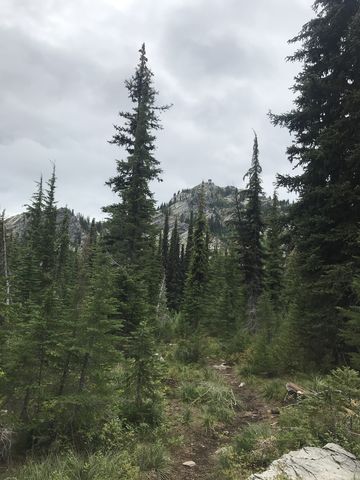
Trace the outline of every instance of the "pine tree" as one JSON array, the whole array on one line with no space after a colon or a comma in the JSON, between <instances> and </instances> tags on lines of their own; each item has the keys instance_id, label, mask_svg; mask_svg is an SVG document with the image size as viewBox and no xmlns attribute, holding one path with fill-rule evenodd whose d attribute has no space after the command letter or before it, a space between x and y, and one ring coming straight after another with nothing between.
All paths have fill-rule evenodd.
<instances>
[{"instance_id":1,"label":"pine tree","mask_svg":"<svg viewBox=\"0 0 360 480\"><path fill-rule=\"evenodd\" d=\"M161 172L159 162L153 155L155 147L155 132L161 128L158 112L166 110L168 106L160 107L156 105L157 92L153 85L153 74L149 68L144 45L140 48L140 59L134 75L125 82L133 107L132 111L118 113L124 121L124 125L115 126L116 133L110 142L120 147L124 147L128 155L126 160L117 160L117 175L111 178L108 182L113 191L119 195L120 203L105 207L104 211L109 214L109 242L112 247L112 251L119 263L131 264L141 266L148 244L148 240L152 232L152 219L155 209L153 195L150 190L149 183L154 180L158 180Z\"/></svg>"},{"instance_id":2,"label":"pine tree","mask_svg":"<svg viewBox=\"0 0 360 480\"><path fill-rule=\"evenodd\" d=\"M206 320L206 309L208 273L209 251L207 222L205 212L204 184L201 186L199 206L194 226L193 243L191 251L191 258L185 287L184 300L182 308L183 317L186 325L196 329L202 323Z\"/></svg>"},{"instance_id":3,"label":"pine tree","mask_svg":"<svg viewBox=\"0 0 360 480\"><path fill-rule=\"evenodd\" d=\"M245 328L244 319L246 312L245 300L244 296L245 292L242 274L236 252L231 248L224 256L224 284L223 289L220 293L219 304L220 309L219 313L219 317L223 326L222 331L225 337L232 338L241 330Z\"/></svg>"},{"instance_id":4,"label":"pine tree","mask_svg":"<svg viewBox=\"0 0 360 480\"><path fill-rule=\"evenodd\" d=\"M176 217L174 226L171 235L170 245L168 255L166 273L166 283L167 299L169 310L178 311L180 304L181 280L181 270L180 247L180 241L178 229L178 223Z\"/></svg>"},{"instance_id":5,"label":"pine tree","mask_svg":"<svg viewBox=\"0 0 360 480\"><path fill-rule=\"evenodd\" d=\"M180 265L179 270L180 268L179 293L179 304L181 307L181 304L183 300L184 291L186 278L186 259L185 246L182 242L180 250Z\"/></svg>"},{"instance_id":6,"label":"pine tree","mask_svg":"<svg viewBox=\"0 0 360 480\"><path fill-rule=\"evenodd\" d=\"M193 212L191 209L190 215L187 238L185 256L185 271L187 275L189 268L191 260L193 244L194 238L193 239L194 231L194 217Z\"/></svg>"},{"instance_id":7,"label":"pine tree","mask_svg":"<svg viewBox=\"0 0 360 480\"><path fill-rule=\"evenodd\" d=\"M284 254L283 253L281 235L282 237L282 228L277 194L275 190L273 197L272 205L268 221L268 226L266 234L266 250L265 273L265 278L266 288L269 294L272 305L275 311L279 311L281 306L281 294L283 287Z\"/></svg>"},{"instance_id":8,"label":"pine tree","mask_svg":"<svg viewBox=\"0 0 360 480\"><path fill-rule=\"evenodd\" d=\"M294 142L288 149L289 160L303 170L295 176L279 176L279 184L297 193L299 198L292 209L292 221L294 232L294 241L300 258L299 267L300 286L302 294L298 299L299 324L303 345L307 352L309 361L326 368L342 360L343 345L339 334L343 320L336 307L348 308L352 301L351 282L359 267L354 258L359 258L359 248L357 240L360 215L360 170L359 161L360 143L358 134L360 118L358 114L360 103L359 89L360 73L359 55L360 5L359 0L317 0L314 5L316 17L306 24L293 42L301 42L301 47L289 60L303 62L303 69L296 78L293 90L297 95L294 109L282 115L272 117L274 123L287 127L294 137Z\"/></svg>"},{"instance_id":9,"label":"pine tree","mask_svg":"<svg viewBox=\"0 0 360 480\"><path fill-rule=\"evenodd\" d=\"M152 222L155 211L155 203L150 187L150 182L158 179L161 172L158 160L154 157L155 143L155 132L161 128L159 113L170 108L166 106L160 107L156 105L157 92L153 85L153 74L149 68L144 44L140 50L140 59L134 74L125 84L134 108L128 112L120 112L120 116L124 121L123 125L115 126L116 133L110 143L125 148L128 155L126 159L117 161L117 174L108 181L108 185L120 196L120 203L103 208L109 215L107 230L107 244L115 263L120 270L117 280L121 319L124 329L124 334L127 334L143 321L155 316L155 307L158 297L158 290L154 296L151 275L152 267L151 256L154 251L154 243L156 232ZM149 295L153 297L149 303Z\"/></svg>"},{"instance_id":10,"label":"pine tree","mask_svg":"<svg viewBox=\"0 0 360 480\"><path fill-rule=\"evenodd\" d=\"M162 237L162 257L163 265L166 272L167 267L169 248L169 211L170 210L166 209L165 214L164 225Z\"/></svg>"},{"instance_id":11,"label":"pine tree","mask_svg":"<svg viewBox=\"0 0 360 480\"><path fill-rule=\"evenodd\" d=\"M263 194L261 183L261 174L262 170L259 161L259 152L257 135L255 134L254 140L252 162L251 166L244 178L248 178L248 182L244 191L235 193L235 210L233 215L232 222L235 232L234 240L235 240L243 274L246 288L248 323L248 330L253 331L258 328L257 314L257 303L262 291L263 285L263 272L264 254L262 242L262 236L264 228L261 209L261 198Z\"/></svg>"},{"instance_id":12,"label":"pine tree","mask_svg":"<svg viewBox=\"0 0 360 480\"><path fill-rule=\"evenodd\" d=\"M161 419L161 407L160 387L161 371L160 360L155 349L154 332L146 321L140 323L136 331L132 332L129 338L128 345L129 357L127 371L125 378L124 387L126 391L126 395L123 400L123 412L127 419L135 423L155 425L159 423Z\"/></svg>"}]
</instances>

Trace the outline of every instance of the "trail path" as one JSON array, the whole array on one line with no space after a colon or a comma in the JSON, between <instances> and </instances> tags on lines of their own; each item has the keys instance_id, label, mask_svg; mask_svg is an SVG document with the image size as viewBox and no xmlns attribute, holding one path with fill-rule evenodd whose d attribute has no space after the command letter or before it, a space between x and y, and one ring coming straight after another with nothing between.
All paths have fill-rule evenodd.
<instances>
[{"instance_id":1,"label":"trail path","mask_svg":"<svg viewBox=\"0 0 360 480\"><path fill-rule=\"evenodd\" d=\"M227 424L222 431L217 430L214 434L207 434L204 429L197 429L187 428L185 437L186 441L185 446L177 448L173 455L173 465L169 479L174 480L214 480L213 476L216 459L216 452L219 448L226 447L234 436L241 432L242 428L251 422L258 422L267 418L270 420L273 416L270 412L271 408L261 396L252 388L246 385L240 386L240 381L233 368L228 366L227 369L217 371L232 389L239 404L236 408L235 416L231 423ZM197 466L190 468L182 465L184 461L194 461Z\"/></svg>"}]
</instances>

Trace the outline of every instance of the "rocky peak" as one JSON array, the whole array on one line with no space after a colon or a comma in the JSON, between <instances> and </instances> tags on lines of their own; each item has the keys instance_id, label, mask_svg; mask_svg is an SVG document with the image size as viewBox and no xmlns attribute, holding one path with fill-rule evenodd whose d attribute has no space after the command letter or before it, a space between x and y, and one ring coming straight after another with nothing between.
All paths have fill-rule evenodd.
<instances>
[{"instance_id":1,"label":"rocky peak","mask_svg":"<svg viewBox=\"0 0 360 480\"><path fill-rule=\"evenodd\" d=\"M75 214L74 211L64 208L59 208L57 211L57 225L60 226L64 218L65 213L68 212L69 216L69 234L71 243L75 245L82 245L90 230L90 226L91 222L90 218L87 218L80 214ZM4 221L8 232L11 234L21 237L25 234L28 222L28 214L25 212L9 217ZM99 221L96 226L99 232L101 229L101 223Z\"/></svg>"}]
</instances>

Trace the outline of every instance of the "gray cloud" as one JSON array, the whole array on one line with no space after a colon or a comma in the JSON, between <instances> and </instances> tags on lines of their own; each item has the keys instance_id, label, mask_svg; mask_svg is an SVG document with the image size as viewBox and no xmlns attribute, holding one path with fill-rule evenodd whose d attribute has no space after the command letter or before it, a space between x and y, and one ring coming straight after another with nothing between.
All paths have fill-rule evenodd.
<instances>
[{"instance_id":1,"label":"gray cloud","mask_svg":"<svg viewBox=\"0 0 360 480\"><path fill-rule=\"evenodd\" d=\"M163 183L153 183L156 199L165 202L176 190L196 184L210 177L219 185L242 184L242 177L250 162L252 143L252 127L258 131L265 188L270 194L276 172L291 170L284 151L290 140L286 132L271 126L267 117L267 110L283 111L291 106L291 94L288 90L298 67L283 61L293 48L286 43L311 16L311 0L257 0L253 2L241 2L237 0L81 0L33 0L1 0L0 9L0 158L2 169L0 188L0 207L11 213L19 211L28 200L40 174L49 175L52 161L57 165L59 202L85 214L100 217L102 206L112 201L114 197L104 183L115 171L115 158L120 158L123 153L106 143L113 133L112 125L118 121L117 112L129 106L123 80L131 75L137 60L137 50L144 40L147 45L149 58L162 104L174 102L174 107L163 118L164 130L159 133L157 154L164 170Z\"/></svg>"}]
</instances>

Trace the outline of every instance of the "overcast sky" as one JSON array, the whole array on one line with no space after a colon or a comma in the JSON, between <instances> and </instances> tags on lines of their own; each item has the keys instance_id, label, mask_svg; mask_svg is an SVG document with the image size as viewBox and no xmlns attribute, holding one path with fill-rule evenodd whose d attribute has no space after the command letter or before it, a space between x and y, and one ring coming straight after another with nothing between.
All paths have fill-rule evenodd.
<instances>
[{"instance_id":1,"label":"overcast sky","mask_svg":"<svg viewBox=\"0 0 360 480\"><path fill-rule=\"evenodd\" d=\"M252 127L258 134L265 191L271 193L276 172L285 172L291 170L285 151L290 140L286 131L271 126L267 117L269 109L280 113L290 108L293 97L289 89L300 66L285 62L285 57L293 52L294 46L287 43L313 15L310 0L162 0L0 0L0 11L0 208L6 208L8 214L18 213L28 201L40 173L46 177L50 174L52 161L56 163L58 182L58 202L90 216L100 217L102 207L115 199L104 182L115 173L115 159L123 156L122 151L107 143L113 133L113 124L118 122L118 111L128 107L127 93L122 82L132 74L138 59L138 50L142 42L146 43L150 66L153 72L160 103L173 103L174 107L163 115L163 130L157 138L157 158L161 161L164 181L153 186L157 201L167 201L176 190L192 186L210 178L218 185L243 185L242 178L249 165L252 147Z\"/></svg>"}]
</instances>

